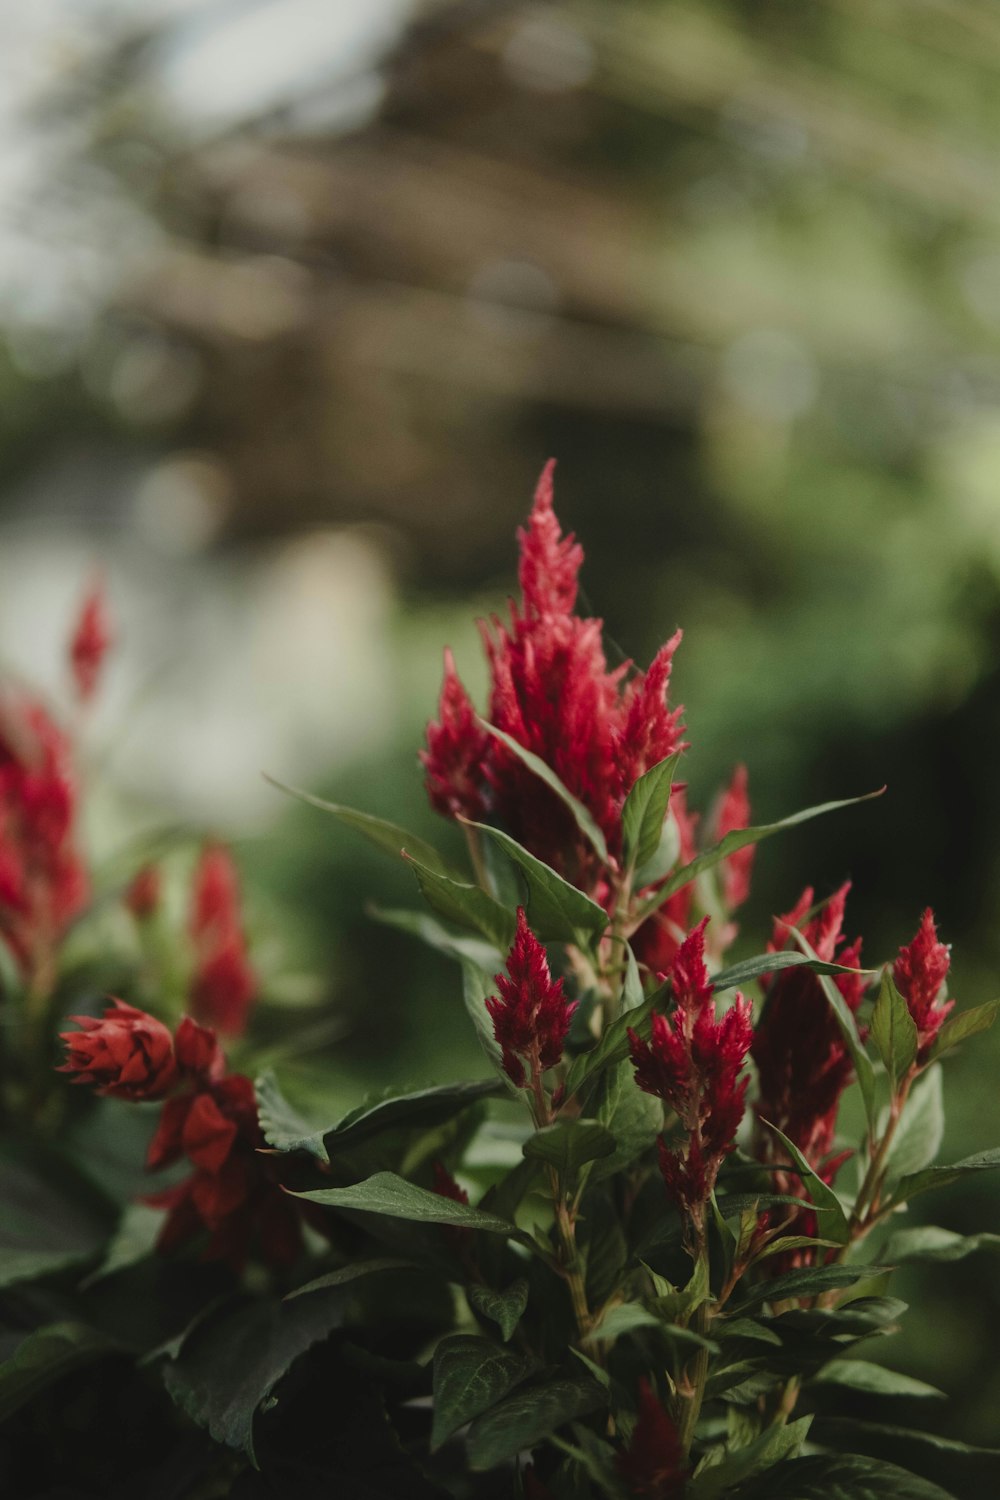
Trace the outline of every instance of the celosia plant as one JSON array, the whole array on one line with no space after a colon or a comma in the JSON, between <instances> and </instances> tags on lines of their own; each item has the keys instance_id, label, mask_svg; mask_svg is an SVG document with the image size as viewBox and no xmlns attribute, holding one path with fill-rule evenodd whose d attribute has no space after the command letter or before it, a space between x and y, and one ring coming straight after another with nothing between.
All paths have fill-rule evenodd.
<instances>
[{"instance_id":1,"label":"celosia plant","mask_svg":"<svg viewBox=\"0 0 1000 1500\"><path fill-rule=\"evenodd\" d=\"M480 715L446 651L444 687L420 757L432 808L460 827L469 869L374 815L321 805L407 862L432 915L389 914L461 965L456 1017L476 1028L484 1053L481 1078L381 1096L324 1125L300 1116L269 1071L249 1081L268 982L248 944L234 859L210 839L183 883L187 926L171 917L170 871L148 860L123 871L117 912L132 949L114 963L118 999L109 1004L75 973L68 932L90 920L71 741L31 695L6 695L0 725L0 929L7 951L3 1001L26 1081L4 1081L13 1128L33 1128L35 1157L8 1153L12 1224L0 1233L0 1277L11 1289L0 1388L8 1413L27 1412L12 1464L55 1422L73 1367L112 1383L130 1370L128 1397L148 1455L176 1449L185 1456L156 1476L157 1495L527 1497L677 1500L986 1496L1000 1490L1000 1453L951 1444L933 1475L926 1440L897 1421L893 1398L920 1400L933 1389L867 1359L867 1341L893 1332L903 1307L886 1290L896 1262L969 1254L985 1240L908 1222L909 1200L1000 1164L998 1150L938 1167L942 1057L993 1022L1000 1002L958 1011L945 991L950 959L928 908L912 940L872 968L844 932L847 886L825 896L806 890L756 954L725 963L748 901L756 845L784 827L845 805L837 802L754 827L743 765L703 817L686 804L682 711L668 697L678 631L644 670L607 664L600 621L576 611L582 549L555 517L550 464L520 539L520 598L482 628L491 685ZM78 697L94 693L109 635L102 607L87 605L70 651ZM151 1493L147 1455L134 1471L106 1467L70 1493ZM860 1139L845 1129L844 1099L857 1094ZM867 1423L850 1422L851 1391L865 1394ZM242 1071L231 1070L216 1035L226 1035ZM68 1010L57 1068L49 1044Z\"/></svg>"}]
</instances>

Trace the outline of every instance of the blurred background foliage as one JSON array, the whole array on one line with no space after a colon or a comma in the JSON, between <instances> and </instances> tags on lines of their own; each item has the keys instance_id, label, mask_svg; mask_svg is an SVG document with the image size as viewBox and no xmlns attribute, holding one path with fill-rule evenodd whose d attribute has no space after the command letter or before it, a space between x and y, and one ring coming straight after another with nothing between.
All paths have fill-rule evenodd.
<instances>
[{"instance_id":1,"label":"blurred background foliage","mask_svg":"<svg viewBox=\"0 0 1000 1500\"><path fill-rule=\"evenodd\" d=\"M303 1090L347 1107L367 1087L479 1068L451 970L367 916L365 903L406 904L409 879L323 815L284 802L260 770L448 838L425 809L415 753L436 696L445 641L473 690L485 681L473 619L500 607L514 583L514 535L543 459L556 454L558 513L585 541L587 602L624 654L644 664L677 623L686 629L674 686L688 710L690 795L703 808L736 759L746 760L759 818L889 783L885 798L765 846L743 926L750 949L808 881L824 892L852 876L849 928L875 963L911 936L928 901L955 949L954 992L967 1005L993 997L1000 981L1000 235L1000 17L966 0L677 0L527 4L515 0L37 0L0 18L0 636L8 663L57 689L62 637L87 575L106 571L121 645L87 745L100 782L90 834L101 859L166 823L233 836L248 880L259 944L277 974L260 1033L287 1053L299 1019L303 1045L281 1064ZM1000 1293L985 1257L919 1290L932 1309L895 1342L893 1357L959 1395L945 1430L995 1440L1000 1381L993 1356ZM999 1038L977 1039L952 1068L946 1155L997 1143ZM995 1186L933 1206L957 1229L1000 1228ZM320 974L318 1016L299 970Z\"/></svg>"}]
</instances>

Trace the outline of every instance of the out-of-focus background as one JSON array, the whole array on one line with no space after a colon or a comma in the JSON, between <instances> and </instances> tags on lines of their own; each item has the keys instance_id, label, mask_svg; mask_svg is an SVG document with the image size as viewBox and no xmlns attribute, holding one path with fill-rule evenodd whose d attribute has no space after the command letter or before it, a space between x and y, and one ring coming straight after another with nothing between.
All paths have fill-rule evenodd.
<instances>
[{"instance_id":1,"label":"out-of-focus background","mask_svg":"<svg viewBox=\"0 0 1000 1500\"><path fill-rule=\"evenodd\" d=\"M105 857L140 830L180 824L235 839L261 952L284 945L274 967L315 971L336 1038L322 1064L348 1104L373 1083L449 1077L476 1061L451 970L368 918L364 903L405 904L411 883L333 821L283 800L260 770L431 832L415 757L450 641L470 688L484 682L474 618L501 606L514 581L514 534L544 458L558 457L557 510L585 542L587 602L624 654L644 663L678 623L686 629L674 683L688 710L691 800L704 807L736 759L745 760L759 818L889 783L885 798L765 846L742 927L752 949L807 881L824 893L851 875L850 927L875 963L911 936L928 901L955 949L954 992L968 1005L1000 993L1000 17L970 0L602 0L541 4L478 0L37 0L0 14L0 647L7 663L59 691L63 640L81 590L96 568L106 576L121 641L86 742L102 781L90 833ZM996 1278L986 1257L934 1275L918 1295L931 1309L896 1341L895 1357L959 1395L944 1429L996 1440ZM976 1039L952 1068L946 1155L998 1143L1000 1041ZM1000 1228L997 1189L987 1184L932 1204L955 1228ZM307 987L284 983L285 1029Z\"/></svg>"}]
</instances>

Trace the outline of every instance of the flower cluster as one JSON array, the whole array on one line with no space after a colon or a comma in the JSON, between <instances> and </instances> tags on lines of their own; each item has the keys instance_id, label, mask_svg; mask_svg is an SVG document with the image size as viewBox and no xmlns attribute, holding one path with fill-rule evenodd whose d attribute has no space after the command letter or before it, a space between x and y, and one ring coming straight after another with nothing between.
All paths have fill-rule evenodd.
<instances>
[{"instance_id":1,"label":"flower cluster","mask_svg":"<svg viewBox=\"0 0 1000 1500\"><path fill-rule=\"evenodd\" d=\"M759 1076L758 1118L777 1127L794 1143L821 1177L830 1182L846 1156L831 1157L841 1096L853 1078L853 1065L845 1040L817 975L802 967L794 967L764 979L765 1003L755 1031L752 1054ZM845 904L850 885L846 882L810 917L815 894L807 887L792 910L776 921L769 951L780 951L787 946L791 928L797 928L821 960L855 968L860 964L861 939L848 943L842 933ZM859 1009L866 986L865 974L836 975L833 981L852 1013ZM759 1147L764 1160L781 1159L781 1151L770 1132L759 1132Z\"/></svg>"},{"instance_id":2,"label":"flower cluster","mask_svg":"<svg viewBox=\"0 0 1000 1500\"><path fill-rule=\"evenodd\" d=\"M641 1378L639 1384L639 1395L637 1420L628 1443L616 1456L615 1469L631 1495L648 1500L680 1500L684 1493L687 1473L679 1435L674 1423L647 1379Z\"/></svg>"},{"instance_id":3,"label":"flower cluster","mask_svg":"<svg viewBox=\"0 0 1000 1500\"><path fill-rule=\"evenodd\" d=\"M189 933L195 956L195 966L190 985L189 1002L192 1014L225 1035L238 1036L244 1032L250 1008L257 992L257 977L249 961L241 909L239 880L231 855L224 847L212 844L203 851L194 875L189 922Z\"/></svg>"},{"instance_id":4,"label":"flower cluster","mask_svg":"<svg viewBox=\"0 0 1000 1500\"><path fill-rule=\"evenodd\" d=\"M556 1065L561 1058L569 1025L577 1004L568 1002L563 992L563 980L553 981L544 948L529 928L524 908L518 907L515 938L506 963L506 974L497 974L494 979L501 994L487 998L486 1006L493 1023L495 1037L502 1050L502 1066L516 1087L537 1088L542 1072Z\"/></svg>"},{"instance_id":5,"label":"flower cluster","mask_svg":"<svg viewBox=\"0 0 1000 1500\"><path fill-rule=\"evenodd\" d=\"M918 931L910 944L901 948L893 969L894 983L905 999L918 1033L918 1065L926 1061L931 1047L942 1025L954 1006L954 1001L942 999L942 991L950 966L950 949L938 941L933 911L929 908L924 911Z\"/></svg>"},{"instance_id":6,"label":"flower cluster","mask_svg":"<svg viewBox=\"0 0 1000 1500\"><path fill-rule=\"evenodd\" d=\"M675 1003L673 1015L654 1014L650 1043L629 1030L629 1040L636 1081L644 1091L662 1099L674 1110L687 1136L682 1145L674 1150L659 1140L660 1167L669 1192L681 1209L696 1218L712 1190L722 1161L731 1149L743 1114L748 1079L740 1077L753 1037L750 1003L737 994L731 1007L717 1021L712 986L704 960L706 917L694 928L677 950L669 975Z\"/></svg>"},{"instance_id":7,"label":"flower cluster","mask_svg":"<svg viewBox=\"0 0 1000 1500\"><path fill-rule=\"evenodd\" d=\"M74 1082L94 1085L98 1093L133 1101L164 1101L159 1124L148 1150L147 1167L154 1171L186 1158L195 1170L188 1178L146 1200L168 1212L157 1244L165 1252L208 1232L205 1255L241 1268L255 1239L265 1262L274 1266L288 1265L298 1253L302 1239L294 1203L271 1181L258 1150L265 1144L258 1122L253 1084L244 1075L227 1073L225 1059L213 1031L185 1016L174 1034L159 1020L116 999L101 1018L74 1017L81 1030L62 1033L68 1056L60 1071L72 1074Z\"/></svg>"}]
</instances>

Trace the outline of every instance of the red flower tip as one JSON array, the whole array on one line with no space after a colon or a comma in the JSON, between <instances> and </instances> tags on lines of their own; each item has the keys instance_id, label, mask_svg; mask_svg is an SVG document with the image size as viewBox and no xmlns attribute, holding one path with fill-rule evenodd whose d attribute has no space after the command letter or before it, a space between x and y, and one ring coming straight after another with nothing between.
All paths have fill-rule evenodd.
<instances>
[{"instance_id":1,"label":"red flower tip","mask_svg":"<svg viewBox=\"0 0 1000 1500\"><path fill-rule=\"evenodd\" d=\"M648 1500L680 1500L684 1493L686 1472L680 1439L676 1427L646 1377L639 1380L638 1417L629 1442L615 1457L615 1468L632 1495Z\"/></svg>"},{"instance_id":2,"label":"red flower tip","mask_svg":"<svg viewBox=\"0 0 1000 1500\"><path fill-rule=\"evenodd\" d=\"M750 825L751 809L748 793L748 774L745 765L740 764L735 768L730 782L719 802L715 820L715 836L718 841L731 832L746 828ZM728 910L733 911L747 899L750 889L750 880L756 849L755 845L748 845L725 858L722 863L722 877L723 897Z\"/></svg>"},{"instance_id":3,"label":"red flower tip","mask_svg":"<svg viewBox=\"0 0 1000 1500\"><path fill-rule=\"evenodd\" d=\"M82 1029L60 1034L67 1047L67 1059L58 1071L75 1074L74 1082L94 1085L99 1094L136 1101L162 1099L177 1080L177 1068L170 1031L161 1021L119 1000L115 1000L100 1019L89 1017L71 1017Z\"/></svg>"},{"instance_id":4,"label":"red flower tip","mask_svg":"<svg viewBox=\"0 0 1000 1500\"><path fill-rule=\"evenodd\" d=\"M583 550L572 533L563 537L553 506L553 480L556 460L550 459L543 468L537 486L527 528L520 528L517 533L520 552L518 575L525 613L534 617L571 614L576 603L578 574L584 559Z\"/></svg>"},{"instance_id":5,"label":"red flower tip","mask_svg":"<svg viewBox=\"0 0 1000 1500\"><path fill-rule=\"evenodd\" d=\"M225 1060L213 1029L197 1024L191 1017L185 1016L178 1026L174 1043L176 1060L181 1073L190 1079L202 1083L215 1082L223 1077L225 1070Z\"/></svg>"},{"instance_id":6,"label":"red flower tip","mask_svg":"<svg viewBox=\"0 0 1000 1500\"><path fill-rule=\"evenodd\" d=\"M203 852L194 875L189 928L195 951L195 966L189 993L190 1008L195 1017L210 1024L226 1035L239 1036L245 1029L250 1008L257 992L257 977L248 959L241 910L239 880L231 855L221 845L208 845Z\"/></svg>"},{"instance_id":7,"label":"red flower tip","mask_svg":"<svg viewBox=\"0 0 1000 1500\"><path fill-rule=\"evenodd\" d=\"M479 822L486 808L483 791L484 781L484 763L491 737L482 727L456 670L451 649L445 648L445 671L439 702L439 719L428 724L426 733L427 749L418 753L426 772L426 786L432 806L441 814L452 817L463 816Z\"/></svg>"},{"instance_id":8,"label":"red flower tip","mask_svg":"<svg viewBox=\"0 0 1000 1500\"><path fill-rule=\"evenodd\" d=\"M83 599L70 640L69 651L70 666L77 695L81 702L88 702L96 690L105 657L114 639L103 584L99 582L92 586Z\"/></svg>"},{"instance_id":9,"label":"red flower tip","mask_svg":"<svg viewBox=\"0 0 1000 1500\"><path fill-rule=\"evenodd\" d=\"M933 911L928 907L924 912L916 934L910 944L901 948L893 969L894 982L905 1000L918 1031L919 1049L918 1057L922 1061L945 1019L954 1007L954 1001L939 999L950 965L950 948L939 942Z\"/></svg>"},{"instance_id":10,"label":"red flower tip","mask_svg":"<svg viewBox=\"0 0 1000 1500\"><path fill-rule=\"evenodd\" d=\"M506 973L494 976L501 995L486 999L486 1007L493 1021L495 1038L502 1048L503 1067L517 1087L529 1087L533 1079L559 1062L576 1004L565 1000L562 979L553 982L544 947L529 929L524 908L518 907L515 939L506 962Z\"/></svg>"},{"instance_id":11,"label":"red flower tip","mask_svg":"<svg viewBox=\"0 0 1000 1500\"><path fill-rule=\"evenodd\" d=\"M154 864L148 864L140 869L126 888L123 898L125 906L139 922L147 920L155 914L159 907L162 893L162 880L159 868Z\"/></svg>"}]
</instances>

